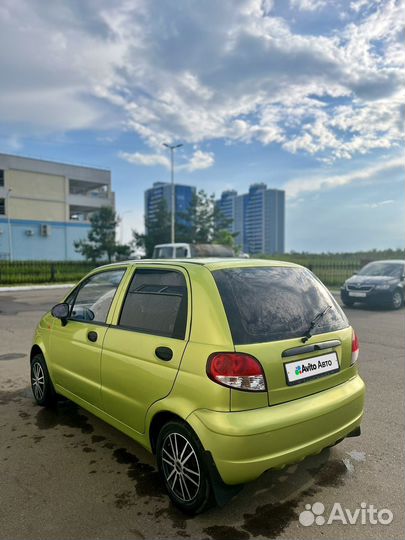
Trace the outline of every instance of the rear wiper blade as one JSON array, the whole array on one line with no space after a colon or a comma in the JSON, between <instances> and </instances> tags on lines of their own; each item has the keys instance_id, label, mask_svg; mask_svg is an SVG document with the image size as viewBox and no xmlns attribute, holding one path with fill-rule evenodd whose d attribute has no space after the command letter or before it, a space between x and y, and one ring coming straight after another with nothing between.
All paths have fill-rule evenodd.
<instances>
[{"instance_id":1,"label":"rear wiper blade","mask_svg":"<svg viewBox=\"0 0 405 540\"><path fill-rule=\"evenodd\" d=\"M304 343L309 340L312 335L313 330L317 327L320 321L329 310L332 309L332 305L328 305L325 309L317 314L311 321L307 331L305 333L303 339L302 337L302 342Z\"/></svg>"}]
</instances>

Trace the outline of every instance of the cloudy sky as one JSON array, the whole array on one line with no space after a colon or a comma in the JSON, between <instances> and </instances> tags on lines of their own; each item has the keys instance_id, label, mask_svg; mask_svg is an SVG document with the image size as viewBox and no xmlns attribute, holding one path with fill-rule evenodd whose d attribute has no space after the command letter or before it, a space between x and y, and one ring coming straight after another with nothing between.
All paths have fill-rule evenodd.
<instances>
[{"instance_id":1,"label":"cloudy sky","mask_svg":"<svg viewBox=\"0 0 405 540\"><path fill-rule=\"evenodd\" d=\"M218 194L229 187L245 193L251 183L259 181L287 191L287 250L340 251L404 246L404 208L403 133L404 74L403 33L405 12L405 1L385 0L2 0L0 4L0 151L111 168L118 212L123 215L124 237L128 239L131 227L143 228L143 191L155 181L169 180L168 157L162 142L180 142L185 145L177 154L177 180Z\"/></svg>"}]
</instances>

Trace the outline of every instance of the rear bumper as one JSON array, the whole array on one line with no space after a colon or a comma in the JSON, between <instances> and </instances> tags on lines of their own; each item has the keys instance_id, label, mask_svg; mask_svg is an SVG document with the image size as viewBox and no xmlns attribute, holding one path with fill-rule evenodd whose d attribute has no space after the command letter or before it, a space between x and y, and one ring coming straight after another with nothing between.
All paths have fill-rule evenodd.
<instances>
[{"instance_id":1,"label":"rear bumper","mask_svg":"<svg viewBox=\"0 0 405 540\"><path fill-rule=\"evenodd\" d=\"M255 479L270 468L280 468L286 465L300 461L309 455L318 453L324 448L345 437L359 426L363 415L365 387L361 378L357 375L348 381L328 390L290 402L270 407L238 412L218 412L205 409L195 411L187 419L199 437L205 449L211 452L220 476L226 484L244 483Z\"/></svg>"}]
</instances>

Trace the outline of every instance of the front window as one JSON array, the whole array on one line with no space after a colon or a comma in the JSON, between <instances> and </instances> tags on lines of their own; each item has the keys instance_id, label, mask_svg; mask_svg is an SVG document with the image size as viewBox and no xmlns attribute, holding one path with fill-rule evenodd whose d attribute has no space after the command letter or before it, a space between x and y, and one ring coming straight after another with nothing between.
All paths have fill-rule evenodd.
<instances>
[{"instance_id":1,"label":"front window","mask_svg":"<svg viewBox=\"0 0 405 540\"><path fill-rule=\"evenodd\" d=\"M101 323L105 323L116 291L126 270L120 268L119 270L105 271L92 276L80 287L78 292L71 295L67 301L71 306L71 311L70 318L79 321L89 321Z\"/></svg>"},{"instance_id":2,"label":"front window","mask_svg":"<svg viewBox=\"0 0 405 540\"><path fill-rule=\"evenodd\" d=\"M404 273L404 265L401 263L374 262L373 262L368 264L363 268L359 271L358 275L373 276L384 276L400 278Z\"/></svg>"},{"instance_id":3,"label":"front window","mask_svg":"<svg viewBox=\"0 0 405 540\"><path fill-rule=\"evenodd\" d=\"M213 272L214 277L222 299L235 345L267 342L302 337L305 333L314 317L330 305L332 306L319 321L319 325L313 330L314 334L338 330L348 326L347 319L338 305L326 288L306 268L292 267L250 267L218 270Z\"/></svg>"}]
</instances>

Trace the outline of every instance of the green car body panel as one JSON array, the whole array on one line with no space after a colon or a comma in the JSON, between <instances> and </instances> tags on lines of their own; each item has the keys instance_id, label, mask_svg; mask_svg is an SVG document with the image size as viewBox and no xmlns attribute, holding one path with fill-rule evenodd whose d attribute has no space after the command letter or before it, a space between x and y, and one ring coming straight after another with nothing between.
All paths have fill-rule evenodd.
<instances>
[{"instance_id":1,"label":"green car body panel","mask_svg":"<svg viewBox=\"0 0 405 540\"><path fill-rule=\"evenodd\" d=\"M302 345L302 338L242 345L234 344L224 305L213 275L214 270L245 267L298 267L290 263L274 261L229 259L216 261L212 260L134 261L109 265L99 268L84 278L111 269L123 269L125 273L116 291L105 324L69 320L66 325L49 313L43 317L36 330L32 354L40 350L44 356L55 390L128 435L150 451L154 451L154 429L163 419L175 416L188 423L197 435L205 450L210 452L220 476L226 484L237 484L254 480L269 468L279 468L317 453L353 432L360 425L363 413L365 389L356 364L351 365L353 329L349 326L338 331L314 335L310 343L339 339L340 345L334 349L338 356L340 367L338 372L293 386L286 385L284 363L292 360L281 356L283 351ZM176 270L184 276L187 286L187 318L184 339L169 338L128 330L118 326L121 309L133 276L139 268ZM267 383L267 391L247 392L217 384L207 376L207 359L215 352L241 352L254 356L263 367ZM171 347L174 356L166 363L153 354L157 347ZM331 352L322 350L293 357L298 360ZM98 331L98 343L89 343L87 336L89 331Z\"/></svg>"}]
</instances>

